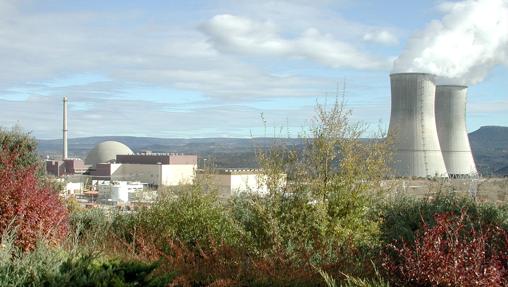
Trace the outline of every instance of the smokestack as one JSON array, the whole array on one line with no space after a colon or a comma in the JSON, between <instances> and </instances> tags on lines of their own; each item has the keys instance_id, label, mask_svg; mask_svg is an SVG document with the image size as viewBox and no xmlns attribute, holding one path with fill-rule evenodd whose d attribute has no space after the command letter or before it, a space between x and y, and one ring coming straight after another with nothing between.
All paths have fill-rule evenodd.
<instances>
[{"instance_id":1,"label":"smokestack","mask_svg":"<svg viewBox=\"0 0 508 287\"><path fill-rule=\"evenodd\" d=\"M393 168L396 175L404 177L447 177L448 175L441 151L436 127L434 103L436 87L434 81L434 76L430 74L420 73L396 73L390 75L391 83L391 115L388 135L392 137L394 146L394 159Z\"/></svg>"},{"instance_id":2,"label":"smokestack","mask_svg":"<svg viewBox=\"0 0 508 287\"><path fill-rule=\"evenodd\" d=\"M435 111L436 115L436 123L440 144L448 174L453 177L458 177L478 174L472 154L466 128L466 108L467 86L445 85L438 85L436 88Z\"/></svg>"},{"instance_id":3,"label":"smokestack","mask_svg":"<svg viewBox=\"0 0 508 287\"><path fill-rule=\"evenodd\" d=\"M67 97L63 97L63 158L64 160L68 158L68 150L67 135L68 131L67 124L67 101L68 101Z\"/></svg>"}]
</instances>

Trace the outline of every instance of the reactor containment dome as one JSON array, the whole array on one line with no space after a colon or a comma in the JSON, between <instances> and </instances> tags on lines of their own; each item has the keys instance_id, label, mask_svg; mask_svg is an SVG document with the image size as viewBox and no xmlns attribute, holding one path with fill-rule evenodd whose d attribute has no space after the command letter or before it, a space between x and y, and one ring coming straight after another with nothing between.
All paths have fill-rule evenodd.
<instances>
[{"instance_id":1,"label":"reactor containment dome","mask_svg":"<svg viewBox=\"0 0 508 287\"><path fill-rule=\"evenodd\" d=\"M436 126L435 111L434 107L435 101L435 92L436 88L434 76L430 74L422 73L396 73L390 75L391 85L391 115L388 135L392 138L394 151L393 158L393 169L396 176L407 177L446 177L448 176L440 145Z\"/></svg>"},{"instance_id":2,"label":"reactor containment dome","mask_svg":"<svg viewBox=\"0 0 508 287\"><path fill-rule=\"evenodd\" d=\"M115 141L106 141L98 144L89 152L85 160L85 164L94 166L100 163L109 163L115 161L117 155L133 154L133 151L129 147L122 143Z\"/></svg>"}]
</instances>

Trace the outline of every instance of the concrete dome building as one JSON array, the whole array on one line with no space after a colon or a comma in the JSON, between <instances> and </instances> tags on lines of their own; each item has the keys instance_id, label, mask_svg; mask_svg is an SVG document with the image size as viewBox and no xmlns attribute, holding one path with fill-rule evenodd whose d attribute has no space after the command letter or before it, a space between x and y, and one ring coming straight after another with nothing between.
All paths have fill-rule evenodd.
<instances>
[{"instance_id":1,"label":"concrete dome building","mask_svg":"<svg viewBox=\"0 0 508 287\"><path fill-rule=\"evenodd\" d=\"M100 163L109 163L114 161L117 155L133 154L133 151L129 147L122 143L115 141L106 141L98 144L89 152L85 160L85 164L95 166Z\"/></svg>"}]
</instances>

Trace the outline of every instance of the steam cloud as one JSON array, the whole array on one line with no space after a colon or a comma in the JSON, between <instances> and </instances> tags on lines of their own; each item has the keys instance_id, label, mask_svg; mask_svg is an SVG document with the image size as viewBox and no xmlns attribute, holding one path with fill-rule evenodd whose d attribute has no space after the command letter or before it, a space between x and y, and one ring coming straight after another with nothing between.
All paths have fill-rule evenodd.
<instances>
[{"instance_id":1,"label":"steam cloud","mask_svg":"<svg viewBox=\"0 0 508 287\"><path fill-rule=\"evenodd\" d=\"M436 74L440 77L441 81L458 84L474 84L484 79L490 69L499 64L508 65L508 0L468 0L459 2L446 2L438 6L446 15L439 21L433 21L422 31L412 37L404 51L394 63L393 72L424 72Z\"/></svg>"}]
</instances>

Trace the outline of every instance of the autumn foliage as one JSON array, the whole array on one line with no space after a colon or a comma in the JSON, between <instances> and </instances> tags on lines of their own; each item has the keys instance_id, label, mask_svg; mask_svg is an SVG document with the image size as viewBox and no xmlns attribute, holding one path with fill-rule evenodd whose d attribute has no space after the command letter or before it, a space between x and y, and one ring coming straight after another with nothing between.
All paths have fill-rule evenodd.
<instances>
[{"instance_id":1,"label":"autumn foliage","mask_svg":"<svg viewBox=\"0 0 508 287\"><path fill-rule=\"evenodd\" d=\"M125 246L137 254L139 259L151 261L158 261L160 265L158 271L164 274L170 272L176 272L177 276L171 286L293 286L297 285L304 286L322 286L322 280L314 267L309 264L300 264L285 254L282 250L261 256L253 254L244 248L229 245L223 242L216 242L211 240L202 244L198 243L192 245L168 238L164 239L143 232L137 234L134 244L126 244Z\"/></svg>"},{"instance_id":2,"label":"autumn foliage","mask_svg":"<svg viewBox=\"0 0 508 287\"><path fill-rule=\"evenodd\" d=\"M68 217L67 210L61 202L57 194L52 187L47 184L41 183L37 175L37 164L35 163L24 165L18 165L18 159L22 156L20 150L21 149L9 147L4 143L0 152L0 235L10 228L16 232L16 244L24 250L29 250L34 248L36 243L39 238L44 238L52 242L57 242L61 240L66 236L68 229Z\"/></svg>"},{"instance_id":3,"label":"autumn foliage","mask_svg":"<svg viewBox=\"0 0 508 287\"><path fill-rule=\"evenodd\" d=\"M413 243L404 242L400 245L392 244L389 251L393 252L391 256L387 256L384 266L394 277L399 279L399 283L404 286L506 286L508 282L508 234L505 230L495 226L483 226L479 228L468 226L465 212L459 215L449 212L434 215L436 224L432 227L424 222L422 232L417 235Z\"/></svg>"}]
</instances>

